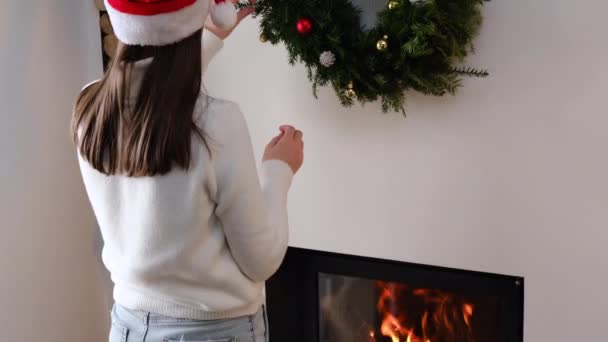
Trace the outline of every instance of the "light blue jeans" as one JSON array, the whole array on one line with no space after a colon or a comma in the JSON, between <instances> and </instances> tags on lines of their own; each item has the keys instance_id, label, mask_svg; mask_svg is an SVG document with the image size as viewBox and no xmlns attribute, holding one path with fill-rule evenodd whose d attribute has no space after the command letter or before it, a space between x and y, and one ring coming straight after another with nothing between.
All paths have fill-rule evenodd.
<instances>
[{"instance_id":1,"label":"light blue jeans","mask_svg":"<svg viewBox=\"0 0 608 342\"><path fill-rule=\"evenodd\" d=\"M240 342L268 342L267 323L267 317L265 307L263 307L254 315L230 319L202 321L169 317L142 311L131 310L116 304L112 310L112 325L109 337L109 342Z\"/></svg>"}]
</instances>

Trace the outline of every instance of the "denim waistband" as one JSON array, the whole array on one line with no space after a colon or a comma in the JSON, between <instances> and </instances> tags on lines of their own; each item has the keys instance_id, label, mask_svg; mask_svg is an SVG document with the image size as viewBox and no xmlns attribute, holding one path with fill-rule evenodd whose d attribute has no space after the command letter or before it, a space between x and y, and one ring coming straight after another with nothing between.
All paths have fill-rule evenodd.
<instances>
[{"instance_id":1,"label":"denim waistband","mask_svg":"<svg viewBox=\"0 0 608 342\"><path fill-rule=\"evenodd\" d=\"M119 304L115 304L112 310L120 319L138 322L145 325L152 324L167 324L176 323L199 322L203 321L184 318L173 317L139 310L135 310L127 308ZM246 318L250 316L241 316L243 317L230 318L221 320L226 322L235 321ZM256 316L265 314L263 305L255 314L251 316ZM207 321L213 321L212 319Z\"/></svg>"}]
</instances>

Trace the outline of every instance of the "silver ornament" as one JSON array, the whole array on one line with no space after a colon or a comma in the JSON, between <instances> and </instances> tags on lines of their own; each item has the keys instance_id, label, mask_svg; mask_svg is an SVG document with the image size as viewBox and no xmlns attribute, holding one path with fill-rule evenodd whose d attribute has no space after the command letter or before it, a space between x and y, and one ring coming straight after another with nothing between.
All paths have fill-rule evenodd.
<instances>
[{"instance_id":1,"label":"silver ornament","mask_svg":"<svg viewBox=\"0 0 608 342\"><path fill-rule=\"evenodd\" d=\"M336 59L335 54L330 51L326 51L322 53L321 54L319 58L320 64L325 67L330 67L335 63Z\"/></svg>"}]
</instances>

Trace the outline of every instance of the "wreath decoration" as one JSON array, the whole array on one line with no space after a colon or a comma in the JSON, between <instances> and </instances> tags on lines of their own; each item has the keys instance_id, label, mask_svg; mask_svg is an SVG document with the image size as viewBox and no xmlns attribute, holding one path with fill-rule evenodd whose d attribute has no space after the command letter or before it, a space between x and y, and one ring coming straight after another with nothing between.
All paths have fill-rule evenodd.
<instances>
[{"instance_id":1,"label":"wreath decoration","mask_svg":"<svg viewBox=\"0 0 608 342\"><path fill-rule=\"evenodd\" d=\"M380 100L383 112L391 110L404 112L406 90L413 90L429 95L439 96L454 94L461 85L463 76L484 77L488 75L486 70L462 66L465 59L474 49L473 42L482 24L481 8L485 0L389 0L385 9L379 12L375 27L365 30L361 23L361 10L349 0L259 0L254 3L243 3L238 6L254 6L257 17L261 18L261 28L260 41L275 44L284 43L288 51L290 64L301 62L307 67L315 97L320 86L332 85L343 106L351 106L356 102L365 103Z\"/></svg>"}]
</instances>

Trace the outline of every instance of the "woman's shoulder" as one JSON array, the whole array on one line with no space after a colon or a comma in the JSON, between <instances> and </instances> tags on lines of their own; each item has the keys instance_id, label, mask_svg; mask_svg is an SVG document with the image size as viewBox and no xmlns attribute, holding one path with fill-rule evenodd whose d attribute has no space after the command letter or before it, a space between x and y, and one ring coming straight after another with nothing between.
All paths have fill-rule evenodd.
<instances>
[{"instance_id":1,"label":"woman's shoulder","mask_svg":"<svg viewBox=\"0 0 608 342\"><path fill-rule=\"evenodd\" d=\"M195 114L195 121L200 128L207 134L217 135L222 133L229 134L241 133L247 129L247 124L240 107L237 103L229 100L213 97L202 94Z\"/></svg>"},{"instance_id":2,"label":"woman's shoulder","mask_svg":"<svg viewBox=\"0 0 608 342\"><path fill-rule=\"evenodd\" d=\"M219 98L206 95L201 95L200 99L203 105L209 114L216 115L233 115L242 113L240 107L236 102L226 99Z\"/></svg>"}]
</instances>

